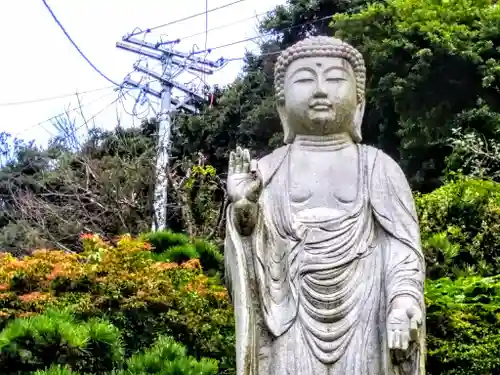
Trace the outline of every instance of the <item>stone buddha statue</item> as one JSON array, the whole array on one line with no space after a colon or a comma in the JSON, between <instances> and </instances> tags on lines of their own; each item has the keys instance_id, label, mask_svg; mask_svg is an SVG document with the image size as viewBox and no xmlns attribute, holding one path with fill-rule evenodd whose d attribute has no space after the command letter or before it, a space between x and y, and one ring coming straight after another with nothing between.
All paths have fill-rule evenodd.
<instances>
[{"instance_id":1,"label":"stone buddha statue","mask_svg":"<svg viewBox=\"0 0 500 375\"><path fill-rule=\"evenodd\" d=\"M310 37L290 47L279 56L274 70L277 107L284 131L285 145L259 160L251 160L249 150L238 148L230 155L227 189L231 202L228 208L225 252L226 276L235 310L236 332L237 375L424 375L424 291L425 264L420 242L418 221L412 194L404 174L396 162L380 150L361 144L361 126L365 102L365 67L362 55L347 43L331 37Z\"/></svg>"}]
</instances>

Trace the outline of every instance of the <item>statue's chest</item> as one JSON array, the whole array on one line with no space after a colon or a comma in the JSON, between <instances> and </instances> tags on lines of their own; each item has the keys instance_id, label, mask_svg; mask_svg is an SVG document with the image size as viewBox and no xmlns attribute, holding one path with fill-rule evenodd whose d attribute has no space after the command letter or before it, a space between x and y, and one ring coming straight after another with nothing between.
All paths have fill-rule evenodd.
<instances>
[{"instance_id":1,"label":"statue's chest","mask_svg":"<svg viewBox=\"0 0 500 375\"><path fill-rule=\"evenodd\" d=\"M289 193L292 203L303 205L305 207L333 207L339 202L350 202L356 199L359 188L359 172L358 157L357 153L323 152L316 151L312 152L296 152L291 154L290 159L290 168Z\"/></svg>"}]
</instances>

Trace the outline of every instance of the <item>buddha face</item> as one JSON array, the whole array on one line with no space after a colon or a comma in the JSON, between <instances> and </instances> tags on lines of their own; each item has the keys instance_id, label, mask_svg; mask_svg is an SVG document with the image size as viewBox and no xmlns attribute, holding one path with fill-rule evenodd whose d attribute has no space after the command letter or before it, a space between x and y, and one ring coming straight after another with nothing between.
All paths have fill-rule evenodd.
<instances>
[{"instance_id":1,"label":"buddha face","mask_svg":"<svg viewBox=\"0 0 500 375\"><path fill-rule=\"evenodd\" d=\"M285 101L284 108L280 109L286 113L287 123L293 130L295 134L312 135L326 135L344 132L348 132L352 126L357 107L356 84L355 74L351 66L345 59L333 57L309 57L296 60L291 63L286 72L284 89Z\"/></svg>"}]
</instances>

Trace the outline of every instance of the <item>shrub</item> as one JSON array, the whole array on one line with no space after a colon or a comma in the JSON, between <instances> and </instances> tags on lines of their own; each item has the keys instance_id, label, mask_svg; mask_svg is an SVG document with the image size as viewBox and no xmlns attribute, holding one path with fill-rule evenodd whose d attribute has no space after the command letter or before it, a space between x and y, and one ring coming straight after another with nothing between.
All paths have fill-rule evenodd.
<instances>
[{"instance_id":1,"label":"shrub","mask_svg":"<svg viewBox=\"0 0 500 375\"><path fill-rule=\"evenodd\" d=\"M203 268L208 271L216 271L221 272L223 271L224 257L221 253L216 245L207 241L199 239L194 239L193 244L199 255L200 262Z\"/></svg>"},{"instance_id":2,"label":"shrub","mask_svg":"<svg viewBox=\"0 0 500 375\"><path fill-rule=\"evenodd\" d=\"M222 272L223 262L223 256L216 245L207 241L200 239L191 239L183 234L176 233L168 231L163 231L147 233L140 237L152 245L153 258L159 261L163 261L181 263L191 259L199 259L202 267L207 273L212 274L218 272Z\"/></svg>"},{"instance_id":3,"label":"shrub","mask_svg":"<svg viewBox=\"0 0 500 375\"><path fill-rule=\"evenodd\" d=\"M95 319L82 323L76 322L70 313L64 312L49 311L44 314L36 316L12 321L0 334L0 364L3 374L13 374L25 373L45 368L54 364L64 364L76 371L83 370L96 374L102 374L111 370L123 361L123 352L118 329L108 322ZM65 371L61 369L52 371Z\"/></svg>"},{"instance_id":4,"label":"shrub","mask_svg":"<svg viewBox=\"0 0 500 375\"><path fill-rule=\"evenodd\" d=\"M72 371L66 366L56 365L52 365L49 369L45 370L40 370L36 371L33 375L77 375L79 374Z\"/></svg>"},{"instance_id":5,"label":"shrub","mask_svg":"<svg viewBox=\"0 0 500 375\"><path fill-rule=\"evenodd\" d=\"M217 361L203 358L199 361L194 358L187 355L185 347L171 339L172 338L164 336L159 338L152 346L142 353L134 355L128 359L122 368L118 368L109 373L111 375L188 375L194 374L199 375L216 375L218 371ZM53 364L46 370L39 370L33 375L76 375L83 374L83 372L74 372L67 366Z\"/></svg>"},{"instance_id":6,"label":"shrub","mask_svg":"<svg viewBox=\"0 0 500 375\"><path fill-rule=\"evenodd\" d=\"M143 240L151 244L155 253L163 253L168 249L173 247L185 245L190 243L189 237L181 233L176 233L169 230L163 231L151 232L141 235L140 240Z\"/></svg>"},{"instance_id":7,"label":"shrub","mask_svg":"<svg viewBox=\"0 0 500 375\"><path fill-rule=\"evenodd\" d=\"M181 375L185 374L208 375L215 375L218 371L217 361L202 358L200 361L186 355L186 351L184 347L168 337L160 337L154 345L144 353L135 355L128 359L125 369L114 373L118 375L154 374L161 375Z\"/></svg>"},{"instance_id":8,"label":"shrub","mask_svg":"<svg viewBox=\"0 0 500 375\"><path fill-rule=\"evenodd\" d=\"M466 277L455 280L448 278L427 282L426 289L427 319L427 344L428 348L427 363L427 375L488 375L500 373L500 275L488 278L476 277Z\"/></svg>"},{"instance_id":9,"label":"shrub","mask_svg":"<svg viewBox=\"0 0 500 375\"><path fill-rule=\"evenodd\" d=\"M448 276L457 277L472 275L490 276L500 274L500 184L492 182L460 177L426 195L417 196L416 201L420 221L422 241L427 265L427 276L432 279Z\"/></svg>"},{"instance_id":10,"label":"shrub","mask_svg":"<svg viewBox=\"0 0 500 375\"><path fill-rule=\"evenodd\" d=\"M69 308L80 318L104 317L121 330L127 356L150 346L159 335L165 334L184 344L189 354L199 358L203 357L218 358L222 369L232 368L234 360L234 326L233 311L229 303L226 290L216 280L203 273L199 260L193 259L181 264L157 261L152 256L150 243L124 235L113 246L90 234L83 237L84 252L80 254L69 254L57 251L37 250L30 256L18 259L8 254L0 255L0 320L3 324L16 317L42 312L48 308Z\"/></svg>"}]
</instances>

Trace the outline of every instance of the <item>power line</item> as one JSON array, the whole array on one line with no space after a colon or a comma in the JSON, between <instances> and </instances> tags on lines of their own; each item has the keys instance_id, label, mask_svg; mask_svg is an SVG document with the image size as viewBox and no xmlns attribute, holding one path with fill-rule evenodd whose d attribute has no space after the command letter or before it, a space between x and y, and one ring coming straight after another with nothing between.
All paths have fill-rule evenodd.
<instances>
[{"instance_id":1,"label":"power line","mask_svg":"<svg viewBox=\"0 0 500 375\"><path fill-rule=\"evenodd\" d=\"M36 99L32 99L23 101L11 102L0 103L0 107L2 107L22 105L35 103L47 101L59 99L68 97L73 96L76 94L85 94L100 91L114 87L115 86L105 86L107 87L103 87L95 89L79 92L76 92L54 96L49 97L45 97Z\"/></svg>"},{"instance_id":2,"label":"power line","mask_svg":"<svg viewBox=\"0 0 500 375\"><path fill-rule=\"evenodd\" d=\"M42 0L42 1L54 20L63 32L67 38L72 44L75 48L91 67L99 74L104 78L111 83L116 86L121 86L108 77L93 64L86 56L72 38L58 19L48 4L46 0Z\"/></svg>"},{"instance_id":3,"label":"power line","mask_svg":"<svg viewBox=\"0 0 500 375\"><path fill-rule=\"evenodd\" d=\"M277 32L282 32L305 26L311 25L318 22L326 20L333 17L333 14L311 21L284 28L279 30L266 33L262 35L258 35L254 37L247 38L210 48L206 49L207 50L196 51L197 54L204 53L208 52L208 53L218 49L223 49L235 45L251 41L275 34ZM241 59L243 58L232 58L233 60ZM223 59L227 61L231 59Z\"/></svg>"},{"instance_id":4,"label":"power line","mask_svg":"<svg viewBox=\"0 0 500 375\"><path fill-rule=\"evenodd\" d=\"M158 25L147 29L134 32L128 35L128 37L136 36L144 33L148 33L154 30L182 22L191 19L201 16L205 15L212 12L223 9L242 2L247 0L237 0L230 3L225 4L217 7L206 10L202 12L190 15L173 21L168 22L164 24Z\"/></svg>"},{"instance_id":5,"label":"power line","mask_svg":"<svg viewBox=\"0 0 500 375\"><path fill-rule=\"evenodd\" d=\"M267 14L270 11L266 11L253 16L243 18L236 21L211 28L210 29L199 32L180 38L179 37L179 41L189 39L198 36L206 34L206 33L222 29L239 24L243 22L254 18L260 16Z\"/></svg>"},{"instance_id":6,"label":"power line","mask_svg":"<svg viewBox=\"0 0 500 375\"><path fill-rule=\"evenodd\" d=\"M43 128L43 124L53 120L68 113L78 110L84 107L94 103L108 96L114 92L111 92L94 99L77 107L72 108L66 111L53 116L33 125L21 130L21 131L17 132L14 136L18 136L18 135L27 131L31 129L39 126ZM48 133L48 130L44 128L44 131L45 129Z\"/></svg>"},{"instance_id":7,"label":"power line","mask_svg":"<svg viewBox=\"0 0 500 375\"><path fill-rule=\"evenodd\" d=\"M124 93L120 92L117 98L112 101L107 105L99 111L93 115L88 119L81 125L77 128L76 129L77 131L87 124L89 122L93 120L107 109L120 100L123 95L124 97Z\"/></svg>"}]
</instances>

